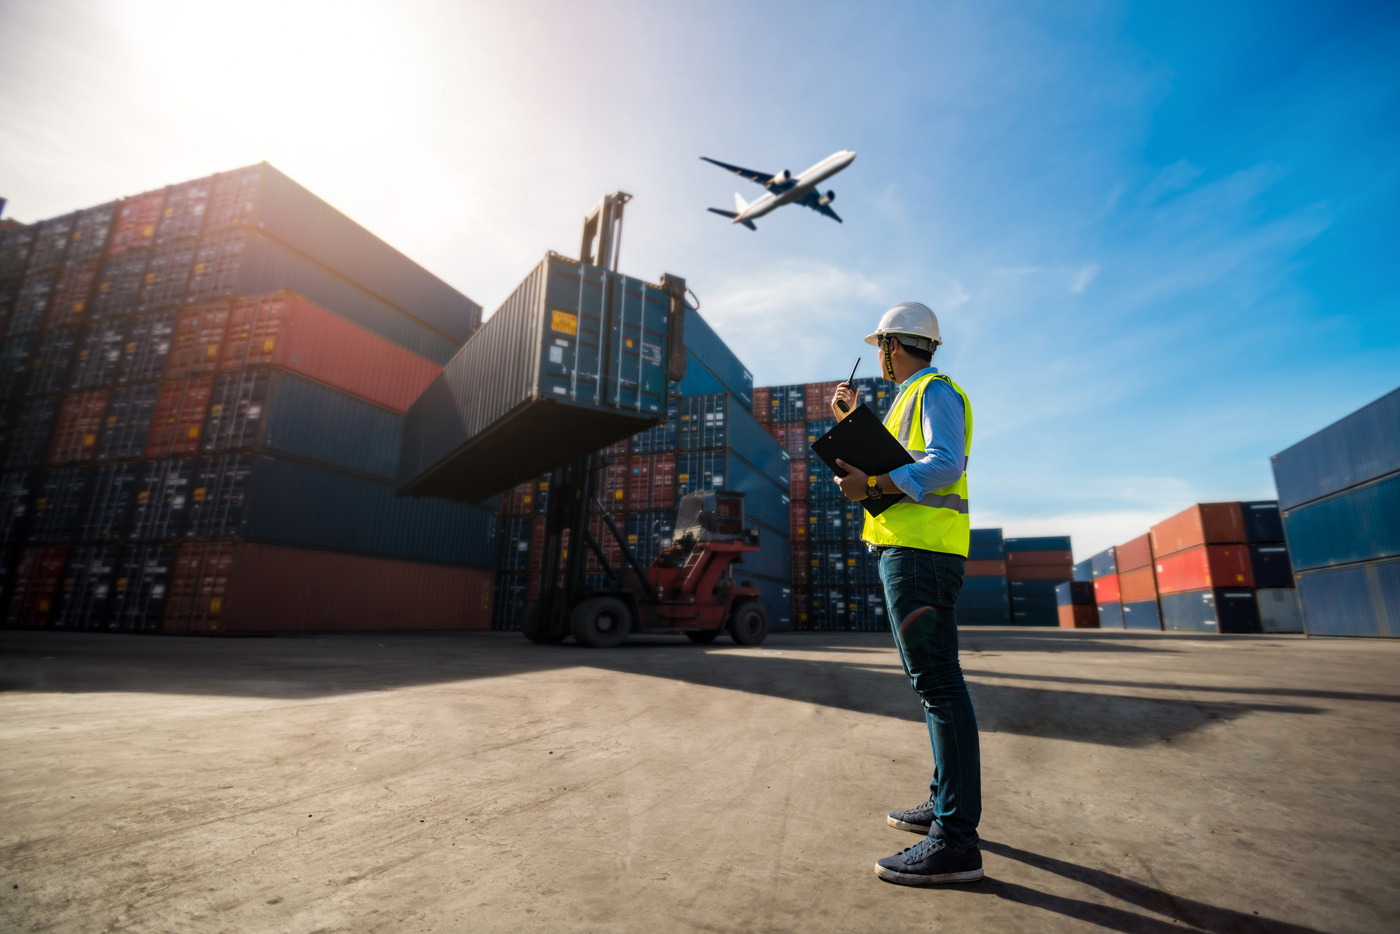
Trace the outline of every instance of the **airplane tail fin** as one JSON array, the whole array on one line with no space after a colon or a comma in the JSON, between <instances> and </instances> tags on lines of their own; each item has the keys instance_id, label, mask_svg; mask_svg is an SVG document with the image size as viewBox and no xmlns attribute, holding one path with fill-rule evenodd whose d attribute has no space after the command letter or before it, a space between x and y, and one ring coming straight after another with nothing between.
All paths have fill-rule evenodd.
<instances>
[{"instance_id":1,"label":"airplane tail fin","mask_svg":"<svg viewBox=\"0 0 1400 934\"><path fill-rule=\"evenodd\" d=\"M733 219L737 219L738 213L721 209L713 208L706 209L713 213ZM739 223L751 230L756 231L756 226L751 220L740 220Z\"/></svg>"},{"instance_id":2,"label":"airplane tail fin","mask_svg":"<svg viewBox=\"0 0 1400 934\"><path fill-rule=\"evenodd\" d=\"M735 211L742 214L750 205L736 192L734 195Z\"/></svg>"}]
</instances>

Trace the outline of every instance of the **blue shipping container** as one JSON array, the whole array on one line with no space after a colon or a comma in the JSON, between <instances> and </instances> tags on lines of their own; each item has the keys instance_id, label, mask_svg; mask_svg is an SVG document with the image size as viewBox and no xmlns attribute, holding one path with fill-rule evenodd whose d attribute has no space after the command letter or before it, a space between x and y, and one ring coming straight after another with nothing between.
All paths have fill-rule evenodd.
<instances>
[{"instance_id":1,"label":"blue shipping container","mask_svg":"<svg viewBox=\"0 0 1400 934\"><path fill-rule=\"evenodd\" d=\"M1074 565L1072 572L1072 580L1082 582L1091 582L1093 578L1091 561L1087 559Z\"/></svg>"},{"instance_id":2,"label":"blue shipping container","mask_svg":"<svg viewBox=\"0 0 1400 934\"><path fill-rule=\"evenodd\" d=\"M1123 627L1128 629L1160 631L1162 627L1159 605L1156 600L1120 604L1122 613ZM1101 629L1103 625L1101 613Z\"/></svg>"},{"instance_id":3,"label":"blue shipping container","mask_svg":"<svg viewBox=\"0 0 1400 934\"><path fill-rule=\"evenodd\" d=\"M1015 538L1005 539L1006 552L1041 551L1071 551L1071 536L1043 536L1041 537Z\"/></svg>"},{"instance_id":4,"label":"blue shipping container","mask_svg":"<svg viewBox=\"0 0 1400 934\"><path fill-rule=\"evenodd\" d=\"M733 397L727 394L718 394L676 399L676 452L730 449L776 482L786 491L790 486L791 460L783 446L743 407L733 404Z\"/></svg>"},{"instance_id":5,"label":"blue shipping container","mask_svg":"<svg viewBox=\"0 0 1400 934\"><path fill-rule=\"evenodd\" d=\"M1093 578L1097 579L1117 573L1116 558L1116 549L1111 547L1089 558Z\"/></svg>"},{"instance_id":6,"label":"blue shipping container","mask_svg":"<svg viewBox=\"0 0 1400 934\"><path fill-rule=\"evenodd\" d=\"M1386 478L1286 511L1284 518L1289 553L1295 570L1300 571L1400 556L1400 472Z\"/></svg>"},{"instance_id":7,"label":"blue shipping container","mask_svg":"<svg viewBox=\"0 0 1400 934\"><path fill-rule=\"evenodd\" d=\"M1400 389L1397 389L1281 452L1271 459L1281 509L1286 510L1400 470Z\"/></svg>"},{"instance_id":8,"label":"blue shipping container","mask_svg":"<svg viewBox=\"0 0 1400 934\"><path fill-rule=\"evenodd\" d=\"M1101 629L1108 628L1119 629L1124 628L1124 617L1122 604L1118 602L1098 604L1099 624Z\"/></svg>"},{"instance_id":9,"label":"blue shipping container","mask_svg":"<svg viewBox=\"0 0 1400 934\"><path fill-rule=\"evenodd\" d=\"M745 408L753 413L753 383L751 374L738 358L698 312L690 311L686 317L684 343L688 353L687 375L677 387L677 395L687 396L728 393L738 398Z\"/></svg>"},{"instance_id":10,"label":"blue shipping container","mask_svg":"<svg viewBox=\"0 0 1400 934\"><path fill-rule=\"evenodd\" d=\"M1073 581L1058 584L1055 591L1056 606L1071 605L1094 605L1096 601L1094 589L1091 582Z\"/></svg>"},{"instance_id":11,"label":"blue shipping container","mask_svg":"<svg viewBox=\"0 0 1400 934\"><path fill-rule=\"evenodd\" d=\"M988 576L982 577L970 576L964 578L962 588L963 592L1008 592L1008 582L1005 576Z\"/></svg>"},{"instance_id":12,"label":"blue shipping container","mask_svg":"<svg viewBox=\"0 0 1400 934\"><path fill-rule=\"evenodd\" d=\"M1009 610L955 610L956 622L958 626L975 625L1007 626L1011 624L1010 611Z\"/></svg>"},{"instance_id":13,"label":"blue shipping container","mask_svg":"<svg viewBox=\"0 0 1400 934\"><path fill-rule=\"evenodd\" d=\"M961 591L957 597L956 608L960 613L965 610L1007 610L1010 606L1010 599L1005 592L989 592Z\"/></svg>"},{"instance_id":14,"label":"blue shipping container","mask_svg":"<svg viewBox=\"0 0 1400 934\"><path fill-rule=\"evenodd\" d=\"M1261 501L1259 502L1244 502L1240 504L1245 528L1246 540L1251 543L1271 543L1284 541L1284 531L1278 501Z\"/></svg>"},{"instance_id":15,"label":"blue shipping container","mask_svg":"<svg viewBox=\"0 0 1400 934\"><path fill-rule=\"evenodd\" d=\"M974 528L970 530L970 542L974 544L1003 544L1003 533L1001 528Z\"/></svg>"},{"instance_id":16,"label":"blue shipping container","mask_svg":"<svg viewBox=\"0 0 1400 934\"><path fill-rule=\"evenodd\" d=\"M968 560L1003 560L1005 556L1005 551L1002 543L972 543L969 547Z\"/></svg>"},{"instance_id":17,"label":"blue shipping container","mask_svg":"<svg viewBox=\"0 0 1400 934\"><path fill-rule=\"evenodd\" d=\"M1304 624L1308 635L1400 637L1400 560L1389 560L1347 567L1306 572L1297 576L1297 589L1302 605Z\"/></svg>"},{"instance_id":18,"label":"blue shipping container","mask_svg":"<svg viewBox=\"0 0 1400 934\"><path fill-rule=\"evenodd\" d=\"M1162 625L1165 630L1231 633L1261 633L1257 602L1252 589L1216 589L1160 595Z\"/></svg>"}]
</instances>

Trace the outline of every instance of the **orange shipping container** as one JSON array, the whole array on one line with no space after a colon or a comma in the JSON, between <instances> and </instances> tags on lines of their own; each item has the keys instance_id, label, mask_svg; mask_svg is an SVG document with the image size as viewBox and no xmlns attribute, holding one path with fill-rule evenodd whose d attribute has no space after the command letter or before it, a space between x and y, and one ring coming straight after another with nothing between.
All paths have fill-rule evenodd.
<instances>
[{"instance_id":1,"label":"orange shipping container","mask_svg":"<svg viewBox=\"0 0 1400 934\"><path fill-rule=\"evenodd\" d=\"M1151 528L1151 543L1153 555L1158 558L1204 544L1242 543L1247 541L1240 504L1236 502L1196 504Z\"/></svg>"},{"instance_id":2,"label":"orange shipping container","mask_svg":"<svg viewBox=\"0 0 1400 934\"><path fill-rule=\"evenodd\" d=\"M769 415L770 391L768 387L756 387L753 391L753 414L756 420L762 424L767 424Z\"/></svg>"},{"instance_id":3,"label":"orange shipping container","mask_svg":"<svg viewBox=\"0 0 1400 934\"><path fill-rule=\"evenodd\" d=\"M97 435L102 425L108 397L107 389L70 394L64 398L49 449L48 463L52 465L91 460L94 454Z\"/></svg>"},{"instance_id":4,"label":"orange shipping container","mask_svg":"<svg viewBox=\"0 0 1400 934\"><path fill-rule=\"evenodd\" d=\"M966 562L965 571L965 577L993 577L998 576L1005 577L1007 573L1007 563L1003 560L970 560Z\"/></svg>"},{"instance_id":5,"label":"orange shipping container","mask_svg":"<svg viewBox=\"0 0 1400 934\"><path fill-rule=\"evenodd\" d=\"M1059 625L1062 628L1099 628L1097 606L1079 604L1081 605L1062 605L1057 608Z\"/></svg>"},{"instance_id":6,"label":"orange shipping container","mask_svg":"<svg viewBox=\"0 0 1400 934\"><path fill-rule=\"evenodd\" d=\"M804 388L804 401L807 417L811 419L823 419L833 417L831 410L831 401L841 381L829 381L817 383L807 383Z\"/></svg>"},{"instance_id":7,"label":"orange shipping container","mask_svg":"<svg viewBox=\"0 0 1400 934\"><path fill-rule=\"evenodd\" d=\"M170 380L160 385L146 448L146 457L165 457L178 454L193 454L198 452L200 438L212 388L213 376L198 376L185 379Z\"/></svg>"},{"instance_id":8,"label":"orange shipping container","mask_svg":"<svg viewBox=\"0 0 1400 934\"><path fill-rule=\"evenodd\" d=\"M226 334L230 311L230 302L190 306L179 312L164 375L168 380L215 372Z\"/></svg>"},{"instance_id":9,"label":"orange shipping container","mask_svg":"<svg viewBox=\"0 0 1400 934\"><path fill-rule=\"evenodd\" d=\"M1118 574L1110 574L1092 581L1093 585L1096 604L1103 604L1120 602L1120 579Z\"/></svg>"},{"instance_id":10,"label":"orange shipping container","mask_svg":"<svg viewBox=\"0 0 1400 934\"><path fill-rule=\"evenodd\" d=\"M440 366L288 291L232 301L219 368L227 370L262 364L274 364L403 414L440 372Z\"/></svg>"},{"instance_id":11,"label":"orange shipping container","mask_svg":"<svg viewBox=\"0 0 1400 934\"><path fill-rule=\"evenodd\" d=\"M1254 583L1249 549L1247 545L1204 545L1158 558L1155 566L1158 592L1168 594L1208 589L1233 587L1250 588Z\"/></svg>"},{"instance_id":12,"label":"orange shipping container","mask_svg":"<svg viewBox=\"0 0 1400 934\"><path fill-rule=\"evenodd\" d=\"M1150 565L1119 574L1120 591L1123 603L1136 603L1157 600L1157 588L1154 568Z\"/></svg>"},{"instance_id":13,"label":"orange shipping container","mask_svg":"<svg viewBox=\"0 0 1400 934\"><path fill-rule=\"evenodd\" d=\"M1052 550L1050 551L1007 551L1006 556L1006 561L1009 567L1030 566L1069 565L1072 569L1073 563L1072 552L1068 550Z\"/></svg>"},{"instance_id":14,"label":"orange shipping container","mask_svg":"<svg viewBox=\"0 0 1400 934\"><path fill-rule=\"evenodd\" d=\"M51 616L66 562L68 547L33 547L24 549L15 572L6 619L9 625L31 627L48 625Z\"/></svg>"},{"instance_id":15,"label":"orange shipping container","mask_svg":"<svg viewBox=\"0 0 1400 934\"><path fill-rule=\"evenodd\" d=\"M1117 547L1115 554L1118 573L1139 568L1152 566L1153 556L1151 547L1150 534L1145 534Z\"/></svg>"},{"instance_id":16,"label":"orange shipping container","mask_svg":"<svg viewBox=\"0 0 1400 934\"><path fill-rule=\"evenodd\" d=\"M385 631L489 629L494 578L493 571L239 543L187 543L177 549L163 629L167 632L212 634L308 631Z\"/></svg>"}]
</instances>

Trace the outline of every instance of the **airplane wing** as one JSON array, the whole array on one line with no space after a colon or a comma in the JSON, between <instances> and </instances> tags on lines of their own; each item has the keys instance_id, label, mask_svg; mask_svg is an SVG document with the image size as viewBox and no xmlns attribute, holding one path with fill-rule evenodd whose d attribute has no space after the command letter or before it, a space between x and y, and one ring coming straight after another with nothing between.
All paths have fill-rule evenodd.
<instances>
[{"instance_id":1,"label":"airplane wing","mask_svg":"<svg viewBox=\"0 0 1400 934\"><path fill-rule=\"evenodd\" d=\"M704 161L712 163L749 180L765 186L773 179L773 175L746 169L706 157L699 157Z\"/></svg>"},{"instance_id":2,"label":"airplane wing","mask_svg":"<svg viewBox=\"0 0 1400 934\"><path fill-rule=\"evenodd\" d=\"M801 205L833 219L839 223L843 223L842 218L827 204L822 204L820 194L814 189L795 202Z\"/></svg>"}]
</instances>

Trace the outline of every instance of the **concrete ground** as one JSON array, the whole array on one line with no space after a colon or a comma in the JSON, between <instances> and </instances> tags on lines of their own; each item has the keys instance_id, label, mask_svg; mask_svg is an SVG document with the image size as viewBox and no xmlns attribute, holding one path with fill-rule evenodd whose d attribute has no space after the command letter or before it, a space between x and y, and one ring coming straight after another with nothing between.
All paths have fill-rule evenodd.
<instances>
[{"instance_id":1,"label":"concrete ground","mask_svg":"<svg viewBox=\"0 0 1400 934\"><path fill-rule=\"evenodd\" d=\"M779 634L758 650L657 638L610 651L534 646L509 633L208 640L14 632L0 634L0 922L6 930L82 932L870 931L1393 932L1400 929L1400 643L1060 630L974 629L963 631L963 659L983 732L985 881L960 887L915 890L878 881L872 864L918 838L886 827L883 813L924 799L931 762L922 718L886 634Z\"/></svg>"}]
</instances>

